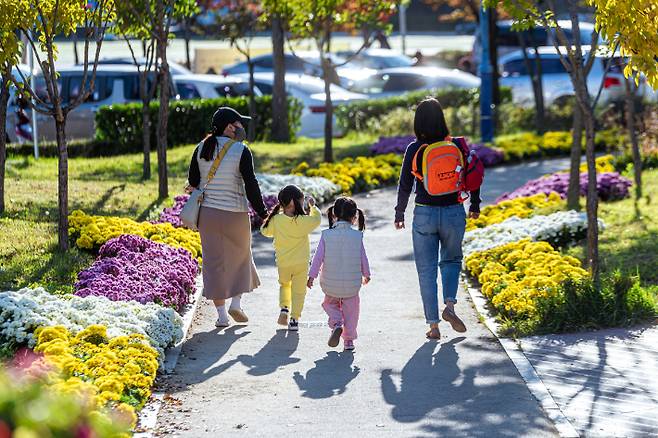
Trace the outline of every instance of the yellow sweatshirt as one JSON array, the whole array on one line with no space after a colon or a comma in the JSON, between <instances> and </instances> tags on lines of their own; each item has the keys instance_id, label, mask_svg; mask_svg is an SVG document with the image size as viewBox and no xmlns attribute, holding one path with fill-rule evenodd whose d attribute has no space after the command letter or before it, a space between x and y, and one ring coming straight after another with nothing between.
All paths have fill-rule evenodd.
<instances>
[{"instance_id":1,"label":"yellow sweatshirt","mask_svg":"<svg viewBox=\"0 0 658 438\"><path fill-rule=\"evenodd\" d=\"M319 226L321 222L321 212L316 206L312 206L309 216L304 216L290 217L282 213L272 217L268 225L261 228L261 233L266 237L273 238L276 256L277 266L282 267L286 267L304 264L308 264L310 259L310 247L309 234Z\"/></svg>"}]
</instances>

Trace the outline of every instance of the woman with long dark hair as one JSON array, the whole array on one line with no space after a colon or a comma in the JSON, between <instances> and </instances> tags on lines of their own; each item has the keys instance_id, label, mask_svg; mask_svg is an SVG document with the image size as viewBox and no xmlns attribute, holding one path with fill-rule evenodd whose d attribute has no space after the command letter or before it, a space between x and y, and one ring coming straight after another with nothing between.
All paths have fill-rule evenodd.
<instances>
[{"instance_id":1,"label":"woman with long dark hair","mask_svg":"<svg viewBox=\"0 0 658 438\"><path fill-rule=\"evenodd\" d=\"M215 112L212 119L212 131L196 148L192 157L188 178L189 186L196 188L206 186L203 202L199 214L198 228L200 233L203 259L203 295L213 301L218 313L216 327L227 327L229 323L228 314L237 322L243 323L249 320L241 307L241 295L251 291L260 285L251 250L251 228L248 212L248 201L262 219L268 216L254 171L253 157L250 150L243 142L246 136L245 127L250 121L250 117L242 116L232 108L222 107ZM208 177L212 167L219 166L208 184ZM228 313L224 302L232 297Z\"/></svg>"},{"instance_id":2,"label":"woman with long dark hair","mask_svg":"<svg viewBox=\"0 0 658 438\"><path fill-rule=\"evenodd\" d=\"M412 230L414 255L426 321L430 328L426 335L429 339L440 339L437 275L440 268L443 297L445 306L441 316L458 332L466 332L466 327L454 310L462 261L462 241L465 233L466 215L461 196L458 192L435 196L429 194L425 186L414 174L415 169L423 167L413 161L419 159L419 149L424 145L450 140L448 127L439 101L433 98L427 98L417 106L414 121L414 131L417 139L407 147L401 171L398 188L397 204L395 208L395 227L400 230L406 226L404 216L410 195L415 183L415 206L413 216ZM480 189L470 192L471 205L469 211L469 217L475 218L479 217Z\"/></svg>"}]
</instances>

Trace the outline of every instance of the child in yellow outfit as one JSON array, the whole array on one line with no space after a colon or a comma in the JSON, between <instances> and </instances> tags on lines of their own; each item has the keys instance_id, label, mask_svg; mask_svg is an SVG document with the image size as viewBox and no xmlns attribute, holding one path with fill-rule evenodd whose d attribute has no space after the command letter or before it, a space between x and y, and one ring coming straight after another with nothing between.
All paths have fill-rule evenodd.
<instances>
[{"instance_id":1,"label":"child in yellow outfit","mask_svg":"<svg viewBox=\"0 0 658 438\"><path fill-rule=\"evenodd\" d=\"M273 238L280 285L280 314L277 322L282 325L287 325L290 331L297 331L305 299L307 278L310 258L310 245L309 236L312 231L319 227L321 220L321 213L311 197L308 202L310 211L307 213L304 208L304 193L296 185L288 185L281 190L278 195L278 203L272 210L261 228L261 233L266 237Z\"/></svg>"}]
</instances>

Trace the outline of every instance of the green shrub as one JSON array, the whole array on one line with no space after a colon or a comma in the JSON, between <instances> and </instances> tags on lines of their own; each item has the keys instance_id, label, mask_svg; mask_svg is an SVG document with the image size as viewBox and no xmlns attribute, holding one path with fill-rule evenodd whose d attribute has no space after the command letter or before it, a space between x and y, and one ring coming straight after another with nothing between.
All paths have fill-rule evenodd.
<instances>
[{"instance_id":1,"label":"green shrub","mask_svg":"<svg viewBox=\"0 0 658 438\"><path fill-rule=\"evenodd\" d=\"M538 318L535 322L534 333L556 333L633 325L651 319L656 313L656 304L652 293L647 289L641 287L639 281L623 274L616 272L611 275L602 279L600 291L597 291L591 279L586 279L579 282L565 282L557 293L538 302Z\"/></svg>"},{"instance_id":2,"label":"green shrub","mask_svg":"<svg viewBox=\"0 0 658 438\"><path fill-rule=\"evenodd\" d=\"M479 89L458 89L452 88L440 90L427 90L412 92L401 95L378 99L370 99L336 107L335 112L338 123L345 132L352 130L362 130L366 128L368 120L380 117L397 108L405 108L413 112L416 105L427 96L432 96L438 99L444 108L464 106L471 106L479 101ZM501 92L505 101L511 101L511 89L504 87Z\"/></svg>"},{"instance_id":3,"label":"green shrub","mask_svg":"<svg viewBox=\"0 0 658 438\"><path fill-rule=\"evenodd\" d=\"M199 142L209 131L212 115L220 106L229 106L244 114L248 114L248 97L242 96L227 98L184 100L171 102L168 124L168 141L170 146ZM96 139L100 141L109 142L122 148L127 147L137 151L142 145L142 119L141 115L142 107L140 103L123 104L101 107L96 114ZM254 122L256 126L256 140L268 140L270 135L272 119L271 104L271 95L256 97L256 116ZM298 99L288 98L289 131L293 139L300 125L302 106ZM152 143L155 146L155 132L157 124L158 102L152 102L150 106L151 117Z\"/></svg>"},{"instance_id":4,"label":"green shrub","mask_svg":"<svg viewBox=\"0 0 658 438\"><path fill-rule=\"evenodd\" d=\"M414 130L413 125L414 117L414 113L405 108L396 108L380 117L367 120L366 125L366 131L381 136L389 136L412 135Z\"/></svg>"}]
</instances>

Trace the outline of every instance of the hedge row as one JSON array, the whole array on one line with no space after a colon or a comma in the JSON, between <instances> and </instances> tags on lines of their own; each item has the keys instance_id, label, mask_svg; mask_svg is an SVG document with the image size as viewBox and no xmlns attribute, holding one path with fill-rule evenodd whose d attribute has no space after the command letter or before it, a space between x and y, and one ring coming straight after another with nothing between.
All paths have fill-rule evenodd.
<instances>
[{"instance_id":1,"label":"hedge row","mask_svg":"<svg viewBox=\"0 0 658 438\"><path fill-rule=\"evenodd\" d=\"M338 106L335 110L337 121L345 132L364 129L368 120L377 118L397 108L413 108L427 96L432 96L438 99L444 108L466 106L473 106L479 104L479 89L464 89L448 88L450 89L416 91L397 96L378 99L371 99ZM511 89L504 86L501 90L502 102L511 102Z\"/></svg>"},{"instance_id":2,"label":"hedge row","mask_svg":"<svg viewBox=\"0 0 658 438\"><path fill-rule=\"evenodd\" d=\"M170 146L194 143L200 141L209 131L212 115L220 106L229 106L243 114L249 114L248 105L248 96L224 98L186 100L171 102L170 111L168 123L168 142ZM96 141L110 142L118 148L123 149L127 148L136 151L141 150L142 140L142 106L139 102L101 107L96 114ZM256 140L268 140L271 132L272 116L272 99L270 95L256 97L256 115L254 121L256 125ZM302 105L297 99L288 98L288 121L290 135L293 139L300 125ZM158 101L150 104L152 145L155 145L155 135L159 105Z\"/></svg>"}]
</instances>

